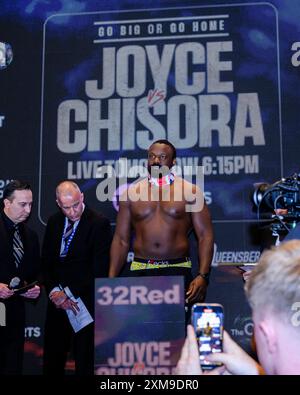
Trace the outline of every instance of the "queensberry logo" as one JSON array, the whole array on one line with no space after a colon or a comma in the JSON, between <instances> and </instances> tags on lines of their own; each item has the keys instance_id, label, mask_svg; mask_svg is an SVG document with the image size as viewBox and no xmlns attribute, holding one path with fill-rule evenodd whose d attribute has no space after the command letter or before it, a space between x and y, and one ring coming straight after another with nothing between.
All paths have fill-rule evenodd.
<instances>
[{"instance_id":1,"label":"queensberry logo","mask_svg":"<svg viewBox=\"0 0 300 395\"><path fill-rule=\"evenodd\" d=\"M213 266L223 265L221 264L238 263L257 263L260 257L260 251L256 250L244 251L218 251L217 247L216 243L214 247Z\"/></svg>"},{"instance_id":2,"label":"queensberry logo","mask_svg":"<svg viewBox=\"0 0 300 395\"><path fill-rule=\"evenodd\" d=\"M153 304L151 305L166 304L180 304L180 289L179 285L173 285L173 287L164 291L157 289L153 289L149 290L149 288L145 286L119 286L113 287L107 286L103 286L97 289L97 295L98 293L97 302L98 304L103 306L108 305L138 305L136 304L146 305Z\"/></svg>"}]
</instances>

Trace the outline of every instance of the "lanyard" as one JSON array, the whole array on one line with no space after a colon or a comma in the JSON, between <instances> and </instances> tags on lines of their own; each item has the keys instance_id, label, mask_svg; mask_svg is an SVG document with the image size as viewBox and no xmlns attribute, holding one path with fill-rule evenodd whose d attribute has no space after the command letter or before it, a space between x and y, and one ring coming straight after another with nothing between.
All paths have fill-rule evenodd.
<instances>
[{"instance_id":1,"label":"lanyard","mask_svg":"<svg viewBox=\"0 0 300 395\"><path fill-rule=\"evenodd\" d=\"M72 232L67 241L66 243L62 237L62 241L61 248L60 257L64 258L67 254L71 243L78 225L78 223L76 227L75 223L74 223Z\"/></svg>"},{"instance_id":2,"label":"lanyard","mask_svg":"<svg viewBox=\"0 0 300 395\"><path fill-rule=\"evenodd\" d=\"M67 253L72 240L75 234L76 228L77 227L73 226L73 230L70 236L67 241L67 242L64 246L64 250L62 251L66 254Z\"/></svg>"}]
</instances>

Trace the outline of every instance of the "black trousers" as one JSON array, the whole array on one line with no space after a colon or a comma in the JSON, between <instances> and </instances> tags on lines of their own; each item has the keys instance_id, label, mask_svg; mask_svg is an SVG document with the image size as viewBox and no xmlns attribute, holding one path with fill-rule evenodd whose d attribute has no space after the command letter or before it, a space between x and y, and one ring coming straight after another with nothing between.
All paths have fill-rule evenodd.
<instances>
[{"instance_id":1,"label":"black trousers","mask_svg":"<svg viewBox=\"0 0 300 395\"><path fill-rule=\"evenodd\" d=\"M49 302L47 309L46 321L45 323L44 346L43 371L45 375L61 376L65 374L65 367L69 351L72 347L75 363L75 374L80 376L93 375L94 373L94 325L90 324L75 334L70 324L67 315L65 311L61 309L57 309L52 302Z\"/></svg>"},{"instance_id":2,"label":"black trousers","mask_svg":"<svg viewBox=\"0 0 300 395\"><path fill-rule=\"evenodd\" d=\"M13 297L5 301L0 299L0 300L5 306L5 326L0 326L0 375L21 375L22 373L23 360L24 356L25 328L25 310L24 301L18 297L13 296Z\"/></svg>"}]
</instances>

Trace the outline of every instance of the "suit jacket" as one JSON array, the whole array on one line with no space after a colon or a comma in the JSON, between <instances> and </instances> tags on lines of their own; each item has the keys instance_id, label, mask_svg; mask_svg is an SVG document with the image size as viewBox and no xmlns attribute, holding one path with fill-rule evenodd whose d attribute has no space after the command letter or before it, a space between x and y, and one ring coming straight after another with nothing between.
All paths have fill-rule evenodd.
<instances>
[{"instance_id":1,"label":"suit jacket","mask_svg":"<svg viewBox=\"0 0 300 395\"><path fill-rule=\"evenodd\" d=\"M12 239L11 241L2 216L0 214L0 282L9 284L13 277L18 277L21 279L21 283L25 281L30 282L37 280L40 270L40 252L37 234L24 223L18 224L24 247L24 256L18 268L16 267L13 255ZM7 309L15 310L17 308L23 311L24 297L16 295L4 300L0 298L0 301L5 303ZM22 320L20 315L20 322L24 319L24 315L22 312ZM10 317L10 312L7 310L8 317ZM18 319L17 314L14 319L14 321Z\"/></svg>"},{"instance_id":2,"label":"suit jacket","mask_svg":"<svg viewBox=\"0 0 300 395\"><path fill-rule=\"evenodd\" d=\"M18 224L24 247L24 256L19 268L16 268L13 253L12 243L4 223L2 216L0 214L0 282L9 284L11 279L16 276L20 278L21 280L29 282L36 280L40 269L40 255L38 238L36 233L23 223Z\"/></svg>"},{"instance_id":3,"label":"suit jacket","mask_svg":"<svg viewBox=\"0 0 300 395\"><path fill-rule=\"evenodd\" d=\"M42 261L45 287L48 293L55 287L60 285L63 287L68 286L75 297L81 297L85 303L88 303L93 310L92 302L94 294L94 279L98 277L105 277L108 275L109 263L109 253L112 236L110 224L108 219L100 214L90 209L86 206L84 210L74 236L72 240L66 257L61 261L60 254L61 243L65 222L65 217L61 211L49 218L47 225L42 248Z\"/></svg>"}]
</instances>

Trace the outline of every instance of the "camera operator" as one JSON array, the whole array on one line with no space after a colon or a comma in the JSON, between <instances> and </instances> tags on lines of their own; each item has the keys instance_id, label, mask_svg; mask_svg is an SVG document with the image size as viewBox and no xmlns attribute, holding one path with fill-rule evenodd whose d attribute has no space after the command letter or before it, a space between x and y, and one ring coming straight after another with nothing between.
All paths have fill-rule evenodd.
<instances>
[{"instance_id":1,"label":"camera operator","mask_svg":"<svg viewBox=\"0 0 300 395\"><path fill-rule=\"evenodd\" d=\"M300 239L300 222L298 223L297 223L295 227L290 230L289 231L287 234L280 238L280 240L278 244L283 241L287 241L296 239ZM288 215L288 209L275 209L274 211L277 216L283 216Z\"/></svg>"},{"instance_id":2,"label":"camera operator","mask_svg":"<svg viewBox=\"0 0 300 395\"><path fill-rule=\"evenodd\" d=\"M300 239L300 223L296 223L298 224L291 230L289 232L283 239L285 241L287 241L295 239ZM283 215L286 213L283 213L279 215ZM286 211L287 213L287 210L283 210L281 211Z\"/></svg>"},{"instance_id":3,"label":"camera operator","mask_svg":"<svg viewBox=\"0 0 300 395\"><path fill-rule=\"evenodd\" d=\"M279 245L283 240L300 239L300 224L298 227L298 222L300 219L300 174L295 173L290 177L284 178L272 184L262 183L257 185L253 195L253 201L257 208L259 218L262 219L262 212L266 220L267 216L272 222L268 224L265 228L273 236L273 240L270 244ZM274 235L277 238L274 240Z\"/></svg>"},{"instance_id":4,"label":"camera operator","mask_svg":"<svg viewBox=\"0 0 300 395\"><path fill-rule=\"evenodd\" d=\"M261 251L269 249L274 245L278 246L281 242L296 239L300 239L300 216L300 174L295 173L290 177L284 178L272 184L262 183L256 184L252 199L257 209L258 216L259 220L263 220L260 224ZM248 281L252 271L250 267L246 271L241 267L244 281Z\"/></svg>"}]
</instances>

